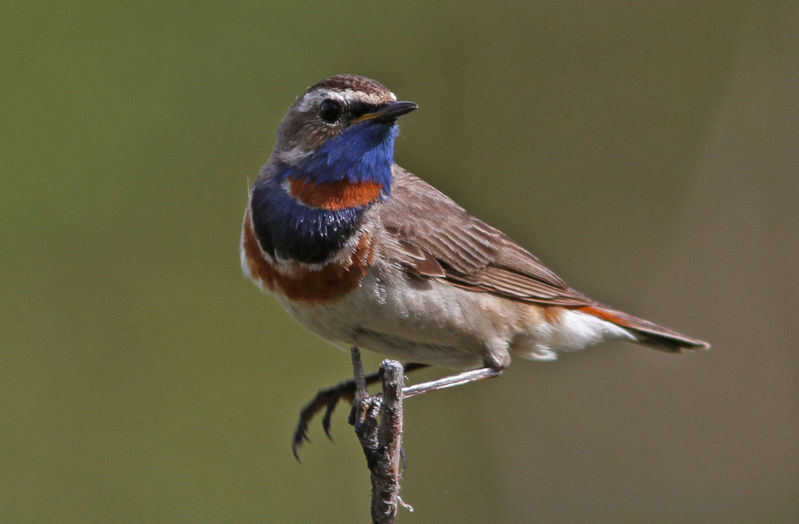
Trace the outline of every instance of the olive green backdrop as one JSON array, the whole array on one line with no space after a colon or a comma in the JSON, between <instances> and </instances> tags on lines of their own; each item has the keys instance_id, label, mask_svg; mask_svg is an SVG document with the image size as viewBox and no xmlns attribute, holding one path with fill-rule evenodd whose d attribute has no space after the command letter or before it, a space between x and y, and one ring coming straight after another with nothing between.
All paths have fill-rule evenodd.
<instances>
[{"instance_id":1,"label":"olive green backdrop","mask_svg":"<svg viewBox=\"0 0 799 524\"><path fill-rule=\"evenodd\" d=\"M315 424L298 466L288 446L297 411L315 391L350 374L349 356L303 330L240 274L237 249L247 186L271 151L274 131L285 111L307 85L335 73L352 72L376 78L421 109L404 119L397 160L527 246L575 287L611 304L713 342L711 352L676 356L613 343L545 365L518 360L501 379L407 401L407 473L401 494L417 511L399 515L404 522L796 521L799 516L799 358L797 343L799 232L799 11L795 2L497 2L488 7L464 7L462 2L338 2L22 2L6 0L0 7L0 177L0 511L7 522L365 522L368 514L368 475L343 408L335 414L332 444ZM412 380L444 374L437 369Z\"/></svg>"}]
</instances>

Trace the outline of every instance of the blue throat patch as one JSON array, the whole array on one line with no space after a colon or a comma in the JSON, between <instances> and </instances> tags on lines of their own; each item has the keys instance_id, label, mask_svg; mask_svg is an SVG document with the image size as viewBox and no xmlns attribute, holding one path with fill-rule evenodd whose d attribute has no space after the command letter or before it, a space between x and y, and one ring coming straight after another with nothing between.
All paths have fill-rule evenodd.
<instances>
[{"instance_id":1,"label":"blue throat patch","mask_svg":"<svg viewBox=\"0 0 799 524\"><path fill-rule=\"evenodd\" d=\"M312 155L295 166L280 164L274 168L274 172L256 182L251 194L251 204L254 229L262 249L274 257L308 263L322 263L344 246L347 240L358 228L363 213L372 203L336 210L321 209L306 206L287 193L284 182L288 180L304 178L307 183L316 184L346 180L350 183L377 182L382 186L381 194L377 201L387 198L391 189L394 141L398 133L398 125L367 121L347 128L342 134L327 141Z\"/></svg>"}]
</instances>

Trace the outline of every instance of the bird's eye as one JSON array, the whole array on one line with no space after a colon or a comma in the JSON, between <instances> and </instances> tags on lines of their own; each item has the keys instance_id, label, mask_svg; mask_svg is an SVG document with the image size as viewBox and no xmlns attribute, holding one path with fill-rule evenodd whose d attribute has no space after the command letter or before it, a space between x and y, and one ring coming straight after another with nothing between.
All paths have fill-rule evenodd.
<instances>
[{"instance_id":1,"label":"bird's eye","mask_svg":"<svg viewBox=\"0 0 799 524\"><path fill-rule=\"evenodd\" d=\"M337 101L330 99L325 99L320 106L319 112L320 116L324 121L329 123L333 123L339 119L341 112L341 105Z\"/></svg>"}]
</instances>

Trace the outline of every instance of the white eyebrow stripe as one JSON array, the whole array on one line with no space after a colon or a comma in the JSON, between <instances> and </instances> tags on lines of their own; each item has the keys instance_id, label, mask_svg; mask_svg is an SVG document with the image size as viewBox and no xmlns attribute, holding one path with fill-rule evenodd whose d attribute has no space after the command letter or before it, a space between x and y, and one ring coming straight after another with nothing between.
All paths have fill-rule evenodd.
<instances>
[{"instance_id":1,"label":"white eyebrow stripe","mask_svg":"<svg viewBox=\"0 0 799 524\"><path fill-rule=\"evenodd\" d=\"M297 109L303 112L309 112L325 99L333 99L345 104L355 101L363 102L374 105L379 105L388 102L384 96L373 93L367 93L350 89L343 90L319 89L314 91L306 93L300 100L297 105ZM396 97L393 92L388 92L390 101L396 101Z\"/></svg>"}]
</instances>

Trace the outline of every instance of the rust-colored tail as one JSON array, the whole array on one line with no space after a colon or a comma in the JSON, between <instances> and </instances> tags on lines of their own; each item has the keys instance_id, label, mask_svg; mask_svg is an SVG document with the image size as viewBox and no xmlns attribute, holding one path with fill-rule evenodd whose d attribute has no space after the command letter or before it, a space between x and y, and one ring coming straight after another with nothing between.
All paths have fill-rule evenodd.
<instances>
[{"instance_id":1,"label":"rust-colored tail","mask_svg":"<svg viewBox=\"0 0 799 524\"><path fill-rule=\"evenodd\" d=\"M672 352L680 352L684 350L709 349L710 344L704 341L688 337L670 329L599 304L591 306L580 307L579 310L599 318L613 323L630 330L638 339L640 343L647 345L656 349Z\"/></svg>"}]
</instances>

